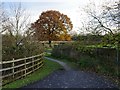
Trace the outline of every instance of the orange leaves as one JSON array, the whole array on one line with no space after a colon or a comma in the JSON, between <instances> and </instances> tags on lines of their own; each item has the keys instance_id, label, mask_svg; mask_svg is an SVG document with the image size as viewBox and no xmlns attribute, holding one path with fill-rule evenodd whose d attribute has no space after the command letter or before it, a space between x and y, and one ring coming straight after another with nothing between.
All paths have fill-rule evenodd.
<instances>
[{"instance_id":1,"label":"orange leaves","mask_svg":"<svg viewBox=\"0 0 120 90\"><path fill-rule=\"evenodd\" d=\"M59 40L64 41L65 40L66 41L70 41L71 40L71 36L68 34L62 34L59 36Z\"/></svg>"},{"instance_id":2,"label":"orange leaves","mask_svg":"<svg viewBox=\"0 0 120 90\"><path fill-rule=\"evenodd\" d=\"M38 17L40 18L33 23L31 27L34 29L35 29L36 35L34 36L37 36L38 40L44 40L42 41L47 40L51 41L54 40L70 40L71 36L70 38L70 35L66 34L68 33L68 31L72 30L73 25L72 24L70 20L71 19L67 17L67 15L62 14L58 11L50 10L48 11L40 13L42 14Z\"/></svg>"},{"instance_id":3,"label":"orange leaves","mask_svg":"<svg viewBox=\"0 0 120 90\"><path fill-rule=\"evenodd\" d=\"M71 36L70 35L66 35L65 38L65 40L70 41L71 40Z\"/></svg>"}]
</instances>

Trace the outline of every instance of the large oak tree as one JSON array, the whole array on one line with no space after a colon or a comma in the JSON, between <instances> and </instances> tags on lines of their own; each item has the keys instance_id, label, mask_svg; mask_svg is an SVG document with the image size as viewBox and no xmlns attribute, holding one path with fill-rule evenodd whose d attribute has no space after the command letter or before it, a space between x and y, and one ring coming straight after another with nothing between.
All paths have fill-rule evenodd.
<instances>
[{"instance_id":1,"label":"large oak tree","mask_svg":"<svg viewBox=\"0 0 120 90\"><path fill-rule=\"evenodd\" d=\"M62 40L70 40L71 37L70 36L69 31L71 31L73 27L72 23L70 19L67 15L62 14L58 11L50 10L48 11L42 12L41 15L40 15L38 20L35 21L37 22L32 23L32 27L35 31L35 34L34 34L37 38L38 40L43 41L49 41L49 44L51 44L51 41Z\"/></svg>"}]
</instances>

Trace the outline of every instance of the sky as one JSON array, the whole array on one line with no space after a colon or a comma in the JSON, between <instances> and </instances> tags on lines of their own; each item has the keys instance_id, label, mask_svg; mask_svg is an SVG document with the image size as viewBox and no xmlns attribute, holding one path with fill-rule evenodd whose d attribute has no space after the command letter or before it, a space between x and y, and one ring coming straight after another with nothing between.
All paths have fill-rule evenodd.
<instances>
[{"instance_id":1,"label":"sky","mask_svg":"<svg viewBox=\"0 0 120 90\"><path fill-rule=\"evenodd\" d=\"M82 12L83 8L85 8L87 4L91 2L95 3L96 6L98 10L98 12L100 7L103 3L108 2L112 2L115 0L21 0L19 1L23 4L22 5L30 15L31 17L31 21L34 22L38 19L40 14L44 11L51 10L56 10L66 15L71 19L73 26L73 31L77 32L78 29L82 26L81 22L84 21L88 20L86 15L85 14L83 10ZM2 2L5 2L5 7L8 11L9 9L9 4L14 3L14 4L18 4L19 0L2 0Z\"/></svg>"}]
</instances>

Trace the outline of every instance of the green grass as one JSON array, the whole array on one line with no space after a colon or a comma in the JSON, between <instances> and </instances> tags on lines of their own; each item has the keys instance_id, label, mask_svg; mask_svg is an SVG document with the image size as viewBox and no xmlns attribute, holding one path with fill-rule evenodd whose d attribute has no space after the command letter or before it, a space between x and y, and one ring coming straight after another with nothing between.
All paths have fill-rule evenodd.
<instances>
[{"instance_id":1,"label":"green grass","mask_svg":"<svg viewBox=\"0 0 120 90\"><path fill-rule=\"evenodd\" d=\"M77 64L74 62L69 61L68 58L64 57L58 57L50 56L52 55L46 52L45 55L47 57L53 58L63 62L67 63L69 67L70 65L71 68L78 69L79 68ZM52 50L51 48L50 50Z\"/></svg>"},{"instance_id":2,"label":"green grass","mask_svg":"<svg viewBox=\"0 0 120 90\"><path fill-rule=\"evenodd\" d=\"M15 81L2 87L3 89L6 88L14 88L12 89L16 88L19 88L31 83L42 79L50 74L54 71L62 68L62 66L55 62L47 60L44 60L44 66L40 69L33 73L22 79L18 80Z\"/></svg>"},{"instance_id":3,"label":"green grass","mask_svg":"<svg viewBox=\"0 0 120 90\"><path fill-rule=\"evenodd\" d=\"M78 65L74 62L69 61L68 58L64 57L58 57L60 58L52 56L48 54L45 55L48 57L53 58L66 63L67 65L74 69L79 69Z\"/></svg>"},{"instance_id":4,"label":"green grass","mask_svg":"<svg viewBox=\"0 0 120 90\"><path fill-rule=\"evenodd\" d=\"M45 50L50 51L52 51L52 48L51 47L47 47L46 49L45 47Z\"/></svg>"},{"instance_id":5,"label":"green grass","mask_svg":"<svg viewBox=\"0 0 120 90\"><path fill-rule=\"evenodd\" d=\"M50 55L52 54L46 53L45 52L45 56L48 57L56 59L63 62L68 63L66 64L72 68L77 69L78 69L78 65L74 62L69 61L68 58L64 57L55 57Z\"/></svg>"}]
</instances>

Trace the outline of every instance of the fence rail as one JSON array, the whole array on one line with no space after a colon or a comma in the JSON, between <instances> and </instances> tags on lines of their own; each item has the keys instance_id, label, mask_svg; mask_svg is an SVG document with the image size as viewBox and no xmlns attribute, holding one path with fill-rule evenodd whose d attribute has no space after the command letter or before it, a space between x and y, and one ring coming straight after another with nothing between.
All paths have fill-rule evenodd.
<instances>
[{"instance_id":1,"label":"fence rail","mask_svg":"<svg viewBox=\"0 0 120 90\"><path fill-rule=\"evenodd\" d=\"M20 78L25 77L29 74L35 71L43 66L43 57L44 53L30 57L22 58L23 59L18 59L14 60L14 59L10 61L4 61L0 62L0 66L1 64L3 68L1 70L0 68L0 73L2 73L2 76L0 77L2 81L2 85L5 85L16 80ZM7 65L8 64L10 65Z\"/></svg>"}]
</instances>

